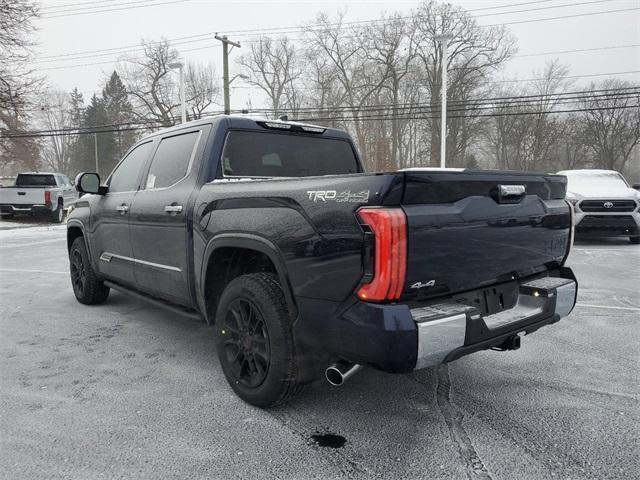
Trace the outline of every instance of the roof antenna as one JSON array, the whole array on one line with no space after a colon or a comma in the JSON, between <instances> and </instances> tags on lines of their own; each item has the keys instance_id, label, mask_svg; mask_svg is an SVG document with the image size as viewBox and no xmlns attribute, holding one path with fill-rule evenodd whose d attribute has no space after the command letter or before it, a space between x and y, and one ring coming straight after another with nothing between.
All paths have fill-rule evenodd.
<instances>
[{"instance_id":1,"label":"roof antenna","mask_svg":"<svg viewBox=\"0 0 640 480\"><path fill-rule=\"evenodd\" d=\"M279 119L281 121L288 121L288 115L285 114L285 115L280 116Z\"/></svg>"}]
</instances>

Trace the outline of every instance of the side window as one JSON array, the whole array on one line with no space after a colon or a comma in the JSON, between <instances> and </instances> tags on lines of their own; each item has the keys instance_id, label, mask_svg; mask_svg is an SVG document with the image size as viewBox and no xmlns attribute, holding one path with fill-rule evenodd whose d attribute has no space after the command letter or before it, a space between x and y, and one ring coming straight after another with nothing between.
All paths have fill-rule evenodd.
<instances>
[{"instance_id":1,"label":"side window","mask_svg":"<svg viewBox=\"0 0 640 480\"><path fill-rule=\"evenodd\" d=\"M200 135L200 131L195 131L162 139L154 156L145 182L144 183L146 189L165 188L173 185L186 176L197 145L197 141Z\"/></svg>"},{"instance_id":2,"label":"side window","mask_svg":"<svg viewBox=\"0 0 640 480\"><path fill-rule=\"evenodd\" d=\"M110 176L109 185L109 192L127 192L136 190L139 173L150 153L153 143L150 141L134 148L115 169Z\"/></svg>"}]
</instances>

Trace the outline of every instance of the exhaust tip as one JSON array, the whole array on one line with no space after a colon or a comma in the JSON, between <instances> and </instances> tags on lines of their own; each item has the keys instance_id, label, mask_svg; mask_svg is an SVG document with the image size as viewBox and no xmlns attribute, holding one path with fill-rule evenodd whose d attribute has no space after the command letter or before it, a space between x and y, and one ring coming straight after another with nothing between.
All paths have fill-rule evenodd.
<instances>
[{"instance_id":1,"label":"exhaust tip","mask_svg":"<svg viewBox=\"0 0 640 480\"><path fill-rule=\"evenodd\" d=\"M344 382L344 377L338 368L332 366L325 369L325 376L327 380L331 385L336 386L341 386Z\"/></svg>"}]
</instances>

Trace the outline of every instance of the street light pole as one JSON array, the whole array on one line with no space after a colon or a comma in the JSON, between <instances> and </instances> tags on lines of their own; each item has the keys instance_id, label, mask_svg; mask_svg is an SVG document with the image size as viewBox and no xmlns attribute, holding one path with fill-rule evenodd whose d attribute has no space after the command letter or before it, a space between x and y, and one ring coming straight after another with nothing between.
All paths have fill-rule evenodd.
<instances>
[{"instance_id":1,"label":"street light pole","mask_svg":"<svg viewBox=\"0 0 640 480\"><path fill-rule=\"evenodd\" d=\"M229 50L228 46L231 45L240 48L240 44L236 42L231 41L225 36L220 36L216 34L214 38L222 42L223 48L223 80L224 102L224 112L226 115L230 114L230 90L229 69L228 60Z\"/></svg>"},{"instance_id":2,"label":"street light pole","mask_svg":"<svg viewBox=\"0 0 640 480\"><path fill-rule=\"evenodd\" d=\"M99 173L99 169L98 150L98 146L97 133L94 133L94 147L95 163L96 173Z\"/></svg>"},{"instance_id":3,"label":"street light pole","mask_svg":"<svg viewBox=\"0 0 640 480\"><path fill-rule=\"evenodd\" d=\"M447 78L448 56L448 42L454 37L450 34L444 34L440 35L436 35L435 39L440 43L442 51L441 68L442 73L441 82L441 127L440 150L440 168L445 168L446 164L446 138L447 130L446 126L447 114Z\"/></svg>"},{"instance_id":4,"label":"street light pole","mask_svg":"<svg viewBox=\"0 0 640 480\"><path fill-rule=\"evenodd\" d=\"M174 69L176 68L179 69L179 82L180 90L181 112L181 122L183 125L186 121L186 101L185 96L184 73L184 63L179 61L168 64L169 68Z\"/></svg>"}]
</instances>

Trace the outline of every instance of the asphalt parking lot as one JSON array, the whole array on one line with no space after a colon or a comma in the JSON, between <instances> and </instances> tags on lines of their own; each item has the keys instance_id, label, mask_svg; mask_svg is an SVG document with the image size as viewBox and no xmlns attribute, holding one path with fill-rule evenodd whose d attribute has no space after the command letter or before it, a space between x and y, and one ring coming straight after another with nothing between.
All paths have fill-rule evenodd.
<instances>
[{"instance_id":1,"label":"asphalt parking lot","mask_svg":"<svg viewBox=\"0 0 640 480\"><path fill-rule=\"evenodd\" d=\"M182 318L113 292L105 306L90 307L77 304L69 283L64 226L34 225L22 222L0 222L0 476L7 479L70 478L264 478L329 479L338 478L439 479L640 479L638 344L640 333L640 248L625 240L578 241L569 260L580 282L579 303L570 317L523 340L522 348L514 353L480 352L443 367L395 376L366 369L339 389L320 382L292 403L266 412L242 403L227 386L215 354L212 332L205 324ZM334 434L345 438L343 447L319 446L313 435Z\"/></svg>"}]
</instances>

